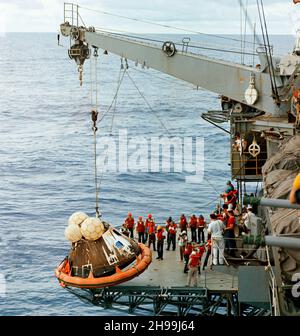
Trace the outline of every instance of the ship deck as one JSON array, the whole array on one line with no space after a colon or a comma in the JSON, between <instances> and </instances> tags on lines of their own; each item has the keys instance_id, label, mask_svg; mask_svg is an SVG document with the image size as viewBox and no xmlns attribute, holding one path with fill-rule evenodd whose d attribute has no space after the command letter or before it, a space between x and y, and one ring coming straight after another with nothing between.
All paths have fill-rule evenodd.
<instances>
[{"instance_id":1,"label":"ship deck","mask_svg":"<svg viewBox=\"0 0 300 336\"><path fill-rule=\"evenodd\" d=\"M238 273L235 268L224 266L216 266L212 269L201 270L201 274L198 278L198 287L188 287L187 284L188 275L183 272L184 266L184 261L180 261L180 256L178 246L176 251L168 251L164 250L164 260L156 260L157 252L153 252L152 256L153 260L146 271L130 281L114 286L96 289L81 289L69 287L67 289L84 301L106 309L112 309L121 311L128 310L129 314L169 315L169 314L181 316L194 315L211 316L221 314L233 315L237 316L242 315L255 315L264 313L266 310L247 304L240 304L238 283L239 285ZM205 254L202 261L204 261Z\"/></svg>"},{"instance_id":2,"label":"ship deck","mask_svg":"<svg viewBox=\"0 0 300 336\"><path fill-rule=\"evenodd\" d=\"M184 261L180 261L179 249L172 251L164 251L164 260L156 260L157 252L153 252L152 258L153 258L152 262L149 267L144 273L120 286L129 288L148 287L156 287L169 288L187 287L187 274L183 272L184 265ZM201 274L198 278L198 288L204 288L213 293L223 293L227 292L236 293L238 290L238 278L235 274L231 275L217 271L218 267L214 269L205 268L205 271L201 270ZM202 262L205 260L203 255Z\"/></svg>"}]
</instances>

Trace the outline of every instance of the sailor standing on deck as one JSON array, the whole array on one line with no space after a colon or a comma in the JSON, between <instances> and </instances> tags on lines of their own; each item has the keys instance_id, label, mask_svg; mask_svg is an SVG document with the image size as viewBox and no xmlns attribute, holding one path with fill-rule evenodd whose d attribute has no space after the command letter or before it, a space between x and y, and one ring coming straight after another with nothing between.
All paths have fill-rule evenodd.
<instances>
[{"instance_id":1,"label":"sailor standing on deck","mask_svg":"<svg viewBox=\"0 0 300 336\"><path fill-rule=\"evenodd\" d=\"M166 224L165 228L167 232L167 241L169 244L170 237L169 228L172 222L173 222L172 217L169 217L166 222Z\"/></svg>"},{"instance_id":2,"label":"sailor standing on deck","mask_svg":"<svg viewBox=\"0 0 300 336\"><path fill-rule=\"evenodd\" d=\"M141 216L138 219L136 227L136 230L138 234L138 242L141 243L145 243L145 239L144 235L145 231L145 225L143 220Z\"/></svg>"},{"instance_id":3,"label":"sailor standing on deck","mask_svg":"<svg viewBox=\"0 0 300 336\"><path fill-rule=\"evenodd\" d=\"M185 247L187 243L188 240L186 231L182 231L179 235L178 239L178 243L180 251L180 258L182 262L184 258L184 253Z\"/></svg>"},{"instance_id":4,"label":"sailor standing on deck","mask_svg":"<svg viewBox=\"0 0 300 336\"><path fill-rule=\"evenodd\" d=\"M198 219L197 220L198 236L198 244L203 243L205 243L204 229L206 228L206 222L203 215L200 215Z\"/></svg>"},{"instance_id":5,"label":"sailor standing on deck","mask_svg":"<svg viewBox=\"0 0 300 336\"><path fill-rule=\"evenodd\" d=\"M156 251L156 229L155 222L152 220L153 221L149 222L149 227L148 232L149 236L148 245L149 249L151 246L152 243L153 245L153 250Z\"/></svg>"},{"instance_id":6,"label":"sailor standing on deck","mask_svg":"<svg viewBox=\"0 0 300 336\"><path fill-rule=\"evenodd\" d=\"M172 243L172 248L174 252L176 248L176 239L177 225L172 220L168 229L168 241L167 250L169 250Z\"/></svg>"},{"instance_id":7,"label":"sailor standing on deck","mask_svg":"<svg viewBox=\"0 0 300 336\"><path fill-rule=\"evenodd\" d=\"M194 213L190 218L189 226L191 230L191 238L192 242L196 242L197 240L196 236L197 224L197 218Z\"/></svg>"},{"instance_id":8,"label":"sailor standing on deck","mask_svg":"<svg viewBox=\"0 0 300 336\"><path fill-rule=\"evenodd\" d=\"M185 262L184 269L184 273L188 273L188 264L189 258L193 250L193 247L191 242L187 242L184 250L184 258Z\"/></svg>"},{"instance_id":9,"label":"sailor standing on deck","mask_svg":"<svg viewBox=\"0 0 300 336\"><path fill-rule=\"evenodd\" d=\"M130 233L130 236L133 240L134 236L134 219L131 213L129 211L127 218L125 220L125 224Z\"/></svg>"},{"instance_id":10,"label":"sailor standing on deck","mask_svg":"<svg viewBox=\"0 0 300 336\"><path fill-rule=\"evenodd\" d=\"M189 288L192 284L193 282L194 287L197 287L198 285L198 271L200 264L200 255L197 249L195 248L194 248L189 258L188 265L189 270L188 273L188 281L187 286L189 286Z\"/></svg>"},{"instance_id":11,"label":"sailor standing on deck","mask_svg":"<svg viewBox=\"0 0 300 336\"><path fill-rule=\"evenodd\" d=\"M220 220L218 218L216 214L210 214L211 222L208 227L208 231L211 235L212 243L212 251L213 263L214 265L218 265L218 261L220 265L224 265L224 244L223 231L225 228L224 223Z\"/></svg>"},{"instance_id":12,"label":"sailor standing on deck","mask_svg":"<svg viewBox=\"0 0 300 336\"><path fill-rule=\"evenodd\" d=\"M233 210L229 210L228 213L229 217L226 224L226 228L224 229L225 247L226 252L232 257L236 257L235 254L236 247L234 229L236 224Z\"/></svg>"},{"instance_id":13,"label":"sailor standing on deck","mask_svg":"<svg viewBox=\"0 0 300 336\"><path fill-rule=\"evenodd\" d=\"M152 219L152 214L148 214L148 218L145 221L145 242L147 242L149 234L149 232L150 224L154 222L153 217Z\"/></svg>"},{"instance_id":14,"label":"sailor standing on deck","mask_svg":"<svg viewBox=\"0 0 300 336\"><path fill-rule=\"evenodd\" d=\"M185 231L186 233L187 231L188 223L185 215L183 213L180 218L179 224L180 226L181 232Z\"/></svg>"},{"instance_id":15,"label":"sailor standing on deck","mask_svg":"<svg viewBox=\"0 0 300 336\"><path fill-rule=\"evenodd\" d=\"M158 226L157 231L157 247L158 257L155 259L162 260L163 260L163 251L164 239L166 238L164 233L164 229L160 226Z\"/></svg>"},{"instance_id":16,"label":"sailor standing on deck","mask_svg":"<svg viewBox=\"0 0 300 336\"><path fill-rule=\"evenodd\" d=\"M257 218L255 214L253 212L252 206L249 204L247 207L247 212L243 217L244 223L248 230L250 235L256 236L258 235Z\"/></svg>"}]
</instances>

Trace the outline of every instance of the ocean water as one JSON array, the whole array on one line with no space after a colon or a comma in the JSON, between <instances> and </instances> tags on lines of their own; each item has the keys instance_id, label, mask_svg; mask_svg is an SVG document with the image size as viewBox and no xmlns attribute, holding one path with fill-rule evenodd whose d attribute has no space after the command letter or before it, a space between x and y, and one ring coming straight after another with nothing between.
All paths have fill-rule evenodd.
<instances>
[{"instance_id":1,"label":"ocean water","mask_svg":"<svg viewBox=\"0 0 300 336\"><path fill-rule=\"evenodd\" d=\"M90 114L89 60L85 66L83 87L79 86L76 65L67 56L67 40L62 41L65 48L56 45L56 34L7 34L0 37L0 185L0 315L110 315L127 314L88 305L61 288L54 276L54 268L68 253L70 245L63 236L69 215L76 211L84 211L92 215L94 210L93 143ZM204 139L204 180L199 184L189 184L185 182L186 173L171 173L127 172L122 174L98 171L101 178L100 206L104 218L116 226L121 225L129 210L135 217L152 213L157 222L163 222L170 215L177 219L182 212L208 215L230 176L229 157L229 135L200 119L201 112L220 108L218 96L149 69L136 68L130 61L128 71L155 112L151 111L129 79L125 77L119 92L113 125L113 136L117 135L120 129L127 129L128 137L139 136L150 137L163 135L185 137L200 137ZM98 68L100 113L104 113L110 105L116 90L120 68L120 59L112 55L106 56L100 54ZM280 51L290 51L293 45L293 37L277 37L271 40ZM112 121L112 112L99 125L98 136L108 136ZM220 53L209 51L210 55L219 57ZM160 121L167 126L169 133L165 130Z\"/></svg>"}]
</instances>

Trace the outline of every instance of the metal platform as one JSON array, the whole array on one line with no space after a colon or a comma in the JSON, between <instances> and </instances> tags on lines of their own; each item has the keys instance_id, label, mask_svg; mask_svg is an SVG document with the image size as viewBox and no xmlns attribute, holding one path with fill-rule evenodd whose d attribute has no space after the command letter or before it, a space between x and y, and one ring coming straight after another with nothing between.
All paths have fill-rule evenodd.
<instances>
[{"instance_id":1,"label":"metal platform","mask_svg":"<svg viewBox=\"0 0 300 336\"><path fill-rule=\"evenodd\" d=\"M238 303L238 278L236 273L228 274L214 270L209 270L202 271L197 287L187 287L187 274L183 273L184 262L180 261L179 250L175 251L164 251L164 260L160 261L156 260L157 253L153 251L153 261L147 270L138 277L121 285L93 290L82 290L71 288L67 289L81 299L94 305L100 306L104 308L125 310L124 308L128 309L128 313L154 315L169 315L186 316L190 314L207 316L218 315L253 315L266 314L265 310Z\"/></svg>"}]
</instances>

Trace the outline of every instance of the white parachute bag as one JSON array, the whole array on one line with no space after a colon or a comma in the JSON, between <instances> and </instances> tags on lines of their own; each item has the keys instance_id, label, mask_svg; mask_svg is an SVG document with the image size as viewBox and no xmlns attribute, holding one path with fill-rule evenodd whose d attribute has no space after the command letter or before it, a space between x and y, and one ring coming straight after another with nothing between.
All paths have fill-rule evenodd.
<instances>
[{"instance_id":1,"label":"white parachute bag","mask_svg":"<svg viewBox=\"0 0 300 336\"><path fill-rule=\"evenodd\" d=\"M66 239L73 243L77 242L82 239L82 234L79 226L74 224L70 224L72 225L68 225L65 230L65 235Z\"/></svg>"},{"instance_id":2,"label":"white parachute bag","mask_svg":"<svg viewBox=\"0 0 300 336\"><path fill-rule=\"evenodd\" d=\"M94 241L99 239L103 234L105 232L105 228L102 222L98 218L94 218L88 217L81 225L81 232L85 239Z\"/></svg>"}]
</instances>

